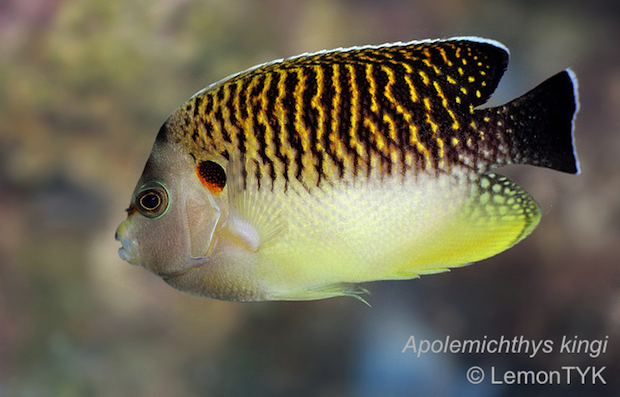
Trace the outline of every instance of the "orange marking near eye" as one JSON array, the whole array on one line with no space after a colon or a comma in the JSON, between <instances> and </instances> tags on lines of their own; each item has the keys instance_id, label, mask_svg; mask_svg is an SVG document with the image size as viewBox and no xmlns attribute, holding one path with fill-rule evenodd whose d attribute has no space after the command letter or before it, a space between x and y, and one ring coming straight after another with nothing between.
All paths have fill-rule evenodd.
<instances>
[{"instance_id":1,"label":"orange marking near eye","mask_svg":"<svg viewBox=\"0 0 620 397\"><path fill-rule=\"evenodd\" d=\"M133 204L130 204L129 208L126 209L127 214L128 212L128 217L132 215L136 212L137 212L137 208L135 204L131 203Z\"/></svg>"}]
</instances>

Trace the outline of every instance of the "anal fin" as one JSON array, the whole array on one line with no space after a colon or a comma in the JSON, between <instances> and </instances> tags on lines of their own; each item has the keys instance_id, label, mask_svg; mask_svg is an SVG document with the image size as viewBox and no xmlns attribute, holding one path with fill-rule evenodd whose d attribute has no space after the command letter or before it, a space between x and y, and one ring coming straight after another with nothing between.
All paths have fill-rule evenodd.
<instances>
[{"instance_id":1,"label":"anal fin","mask_svg":"<svg viewBox=\"0 0 620 397\"><path fill-rule=\"evenodd\" d=\"M473 187L474 191L470 204L464 215L466 221L472 223L472 228L477 231L479 249L473 249L472 252L483 257L479 259L472 258L471 262L491 256L506 250L520 241L532 232L539 222L541 216L539 206L531 196L518 185L506 177L498 174L488 174L483 176L478 180L478 184Z\"/></svg>"},{"instance_id":2,"label":"anal fin","mask_svg":"<svg viewBox=\"0 0 620 397\"><path fill-rule=\"evenodd\" d=\"M491 257L513 246L533 231L540 219L540 208L532 197L519 186L504 176L489 173L480 177L472 186L472 194L460 213L425 239L423 246L412 253L412 258L409 263L392 273L388 278L400 279L413 278L419 275L444 271L452 267L459 267Z\"/></svg>"}]
</instances>

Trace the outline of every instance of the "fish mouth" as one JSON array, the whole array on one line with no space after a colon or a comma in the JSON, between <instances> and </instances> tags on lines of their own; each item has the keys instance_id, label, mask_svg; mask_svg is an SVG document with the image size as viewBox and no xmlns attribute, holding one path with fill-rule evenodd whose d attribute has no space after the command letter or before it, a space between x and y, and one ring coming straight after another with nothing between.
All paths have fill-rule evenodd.
<instances>
[{"instance_id":1,"label":"fish mouth","mask_svg":"<svg viewBox=\"0 0 620 397\"><path fill-rule=\"evenodd\" d=\"M124 221L119 226L116 231L115 236L115 240L120 242L122 246L118 251L118 255L119 255L121 259L131 264L136 264L135 257L132 253L132 245L130 240L126 237L124 235L128 229Z\"/></svg>"},{"instance_id":2,"label":"fish mouth","mask_svg":"<svg viewBox=\"0 0 620 397\"><path fill-rule=\"evenodd\" d=\"M130 249L130 244L128 240L123 238L124 239L120 239L116 239L121 242L122 246L122 247L118 249L118 253L121 259L123 259L123 260L131 263L132 257L129 253Z\"/></svg>"}]
</instances>

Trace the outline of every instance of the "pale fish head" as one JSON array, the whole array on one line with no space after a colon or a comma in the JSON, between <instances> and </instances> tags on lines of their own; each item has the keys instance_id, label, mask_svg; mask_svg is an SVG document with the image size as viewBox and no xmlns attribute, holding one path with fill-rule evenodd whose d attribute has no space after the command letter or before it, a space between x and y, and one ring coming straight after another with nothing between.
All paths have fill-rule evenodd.
<instances>
[{"instance_id":1,"label":"pale fish head","mask_svg":"<svg viewBox=\"0 0 620 397\"><path fill-rule=\"evenodd\" d=\"M120 224L116 232L116 238L122 245L119 254L122 259L132 264L143 266L173 284L175 279L182 278L190 270L206 263L217 239L217 233L227 216L226 201L223 194L214 195L202 184L196 172L196 166L181 144L168 141L160 136L155 143L142 175L133 193L127 219ZM200 291L186 291L192 293L201 294ZM181 290L183 286L175 286Z\"/></svg>"}]
</instances>

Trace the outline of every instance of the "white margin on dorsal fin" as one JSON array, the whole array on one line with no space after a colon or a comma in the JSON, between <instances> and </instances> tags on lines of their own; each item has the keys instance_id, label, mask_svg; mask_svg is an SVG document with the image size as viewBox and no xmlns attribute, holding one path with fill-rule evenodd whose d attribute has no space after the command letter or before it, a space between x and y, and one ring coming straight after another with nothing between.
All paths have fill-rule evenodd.
<instances>
[{"instance_id":1,"label":"white margin on dorsal fin","mask_svg":"<svg viewBox=\"0 0 620 397\"><path fill-rule=\"evenodd\" d=\"M498 41L491 39L483 38L475 36L456 36L458 37L447 38L449 39L437 40L440 41L468 41L480 43L487 44L500 48L505 51L510 56L510 51L505 45Z\"/></svg>"},{"instance_id":2,"label":"white margin on dorsal fin","mask_svg":"<svg viewBox=\"0 0 620 397\"><path fill-rule=\"evenodd\" d=\"M451 38L415 40L404 42L400 41L380 44L381 45L369 45L345 47L340 47L329 50L322 50L304 53L293 56L278 59L256 65L236 73L230 75L218 81L207 86L193 95L190 100L209 91L215 89L228 81L246 73L252 72L257 69L284 62L294 60L298 58L318 55L336 52L345 52L365 49L404 46L437 42L460 41L469 41L488 44L503 49L510 57L510 51L506 46L496 40L483 38L475 36L456 36Z\"/></svg>"}]
</instances>

